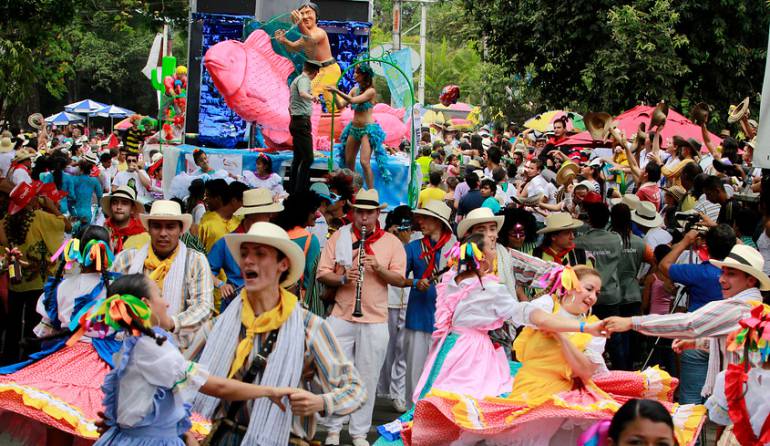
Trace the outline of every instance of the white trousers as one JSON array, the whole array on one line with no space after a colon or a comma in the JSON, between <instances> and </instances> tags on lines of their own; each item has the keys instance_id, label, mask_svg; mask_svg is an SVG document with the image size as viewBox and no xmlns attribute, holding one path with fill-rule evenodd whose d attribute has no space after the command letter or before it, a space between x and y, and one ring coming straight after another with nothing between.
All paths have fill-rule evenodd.
<instances>
[{"instance_id":1,"label":"white trousers","mask_svg":"<svg viewBox=\"0 0 770 446\"><path fill-rule=\"evenodd\" d=\"M347 416L326 418L325 424L329 432L340 432L345 421L349 419L348 431L351 437L366 437L369 433L376 395L376 388L381 368L384 361L389 340L388 323L356 323L350 322L330 316L327 321L346 357L352 360L361 378L367 397L364 403L358 410Z\"/></svg>"},{"instance_id":2,"label":"white trousers","mask_svg":"<svg viewBox=\"0 0 770 446\"><path fill-rule=\"evenodd\" d=\"M398 399L404 402L406 397L405 388L406 364L404 346L404 328L406 308L389 308L388 329L390 338L388 343L385 361L381 370L377 390L378 395L386 396L391 399Z\"/></svg>"},{"instance_id":3,"label":"white trousers","mask_svg":"<svg viewBox=\"0 0 770 446\"><path fill-rule=\"evenodd\" d=\"M413 394L421 376L428 356L432 341L432 335L433 334L405 328L404 344L407 368L406 377L406 397L407 407L409 407L414 403Z\"/></svg>"}]
</instances>

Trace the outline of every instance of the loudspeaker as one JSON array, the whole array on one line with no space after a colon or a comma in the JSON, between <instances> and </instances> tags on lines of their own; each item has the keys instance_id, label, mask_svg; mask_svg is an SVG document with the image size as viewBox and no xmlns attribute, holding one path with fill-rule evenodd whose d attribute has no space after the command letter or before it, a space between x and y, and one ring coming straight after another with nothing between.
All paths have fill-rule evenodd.
<instances>
[{"instance_id":1,"label":"loudspeaker","mask_svg":"<svg viewBox=\"0 0 770 446\"><path fill-rule=\"evenodd\" d=\"M219 14L232 17L234 21L254 18L263 21L279 15L286 14L306 2L303 0L191 0L190 7L191 17L197 14ZM200 85L204 28L203 20L190 20L188 32L189 39L188 48L188 89L187 94L186 133L199 133ZM369 17L369 0L315 0L320 10L320 20L350 21L367 22ZM230 38L242 38L234 33Z\"/></svg>"}]
</instances>

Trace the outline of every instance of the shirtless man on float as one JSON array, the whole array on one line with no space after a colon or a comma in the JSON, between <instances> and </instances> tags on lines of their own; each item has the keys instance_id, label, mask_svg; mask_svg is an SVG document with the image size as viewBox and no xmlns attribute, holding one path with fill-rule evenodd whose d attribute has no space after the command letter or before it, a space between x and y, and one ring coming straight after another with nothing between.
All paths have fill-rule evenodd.
<instances>
[{"instance_id":1,"label":"shirtless man on float","mask_svg":"<svg viewBox=\"0 0 770 446\"><path fill-rule=\"evenodd\" d=\"M335 86L341 75L341 70L332 54L327 33L317 25L319 13L319 8L315 3L307 2L297 9L291 12L292 22L296 24L303 37L293 42L287 39L285 30L276 30L275 35L276 40L282 44L290 51L295 52L303 49L308 61L313 61L321 67L318 74L311 82L311 94L316 97L325 92L326 86ZM331 110L331 97L325 99L327 110Z\"/></svg>"}]
</instances>

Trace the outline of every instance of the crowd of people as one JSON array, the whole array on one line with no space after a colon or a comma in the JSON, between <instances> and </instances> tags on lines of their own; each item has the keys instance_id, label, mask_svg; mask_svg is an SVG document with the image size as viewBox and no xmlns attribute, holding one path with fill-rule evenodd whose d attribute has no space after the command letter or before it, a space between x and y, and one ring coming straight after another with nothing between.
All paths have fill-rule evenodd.
<instances>
[{"instance_id":1,"label":"crowd of people","mask_svg":"<svg viewBox=\"0 0 770 446\"><path fill-rule=\"evenodd\" d=\"M766 387L770 309L761 303L770 286L770 226L760 206L761 170L751 167L754 128L746 127L714 144L702 123L702 140L660 137L664 124L628 137L615 128L600 147L565 147L567 120L555 120L552 132L487 127L466 133L441 123L422 129L416 160L424 184L414 207L383 203L368 161L361 171L343 168L312 181L306 168L284 188L284 175L267 154L258 155L256 171L236 174L213 168L209 158L217 151L197 149L187 197L163 198L163 153L145 149L140 119L122 137L76 126L0 136L0 245L3 249L0 372L0 425L35 444L72 444L87 438L101 444L227 444L304 445L323 437L324 444L336 446L345 427L355 446L368 445L376 397L388 398L402 417L378 428L380 444L629 444L651 438L657 444L697 444L705 417L726 428L721 439L739 444L770 444ZM339 98L362 107L374 101L363 72L355 72L362 91ZM371 134L352 135L346 165L353 167L357 150L368 153ZM388 151L406 155L407 144Z\"/></svg>"}]
</instances>

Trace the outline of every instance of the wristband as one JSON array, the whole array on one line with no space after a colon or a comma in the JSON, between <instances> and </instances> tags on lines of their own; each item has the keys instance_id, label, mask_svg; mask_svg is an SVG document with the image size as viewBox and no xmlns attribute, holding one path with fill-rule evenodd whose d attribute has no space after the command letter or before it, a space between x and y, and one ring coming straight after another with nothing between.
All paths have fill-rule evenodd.
<instances>
[{"instance_id":1,"label":"wristband","mask_svg":"<svg viewBox=\"0 0 770 446\"><path fill-rule=\"evenodd\" d=\"M218 284L219 285L215 285L213 286L217 289L219 289L226 283L223 281Z\"/></svg>"},{"instance_id":2,"label":"wristband","mask_svg":"<svg viewBox=\"0 0 770 446\"><path fill-rule=\"evenodd\" d=\"M580 321L579 326L579 331L582 333L584 333L584 329L586 324L584 321Z\"/></svg>"},{"instance_id":3,"label":"wristband","mask_svg":"<svg viewBox=\"0 0 770 446\"><path fill-rule=\"evenodd\" d=\"M345 285L347 282L347 278L346 274L344 274L341 276L340 283L341 285Z\"/></svg>"},{"instance_id":4,"label":"wristband","mask_svg":"<svg viewBox=\"0 0 770 446\"><path fill-rule=\"evenodd\" d=\"M417 279L413 279L412 283L412 287L416 288L418 283L419 283L419 280Z\"/></svg>"}]
</instances>

